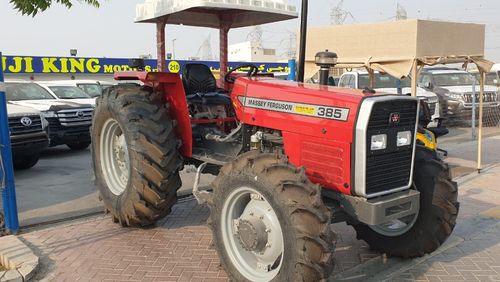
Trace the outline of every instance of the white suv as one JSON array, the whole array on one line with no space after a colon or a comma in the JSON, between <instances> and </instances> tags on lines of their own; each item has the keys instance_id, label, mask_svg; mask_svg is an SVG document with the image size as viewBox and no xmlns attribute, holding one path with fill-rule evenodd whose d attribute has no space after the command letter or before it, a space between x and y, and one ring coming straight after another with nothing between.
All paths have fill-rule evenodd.
<instances>
[{"instance_id":1,"label":"white suv","mask_svg":"<svg viewBox=\"0 0 500 282\"><path fill-rule=\"evenodd\" d=\"M92 106L56 99L46 90L36 83L28 82L5 82L7 101L11 104L27 107L41 111L48 123L49 147L66 144L71 150L81 150L86 149L91 143L90 130L94 108Z\"/></svg>"},{"instance_id":2,"label":"white suv","mask_svg":"<svg viewBox=\"0 0 500 282\"><path fill-rule=\"evenodd\" d=\"M85 92L77 86L68 85L64 85L60 83L56 82L46 82L38 81L37 83L50 93L54 98L78 103L86 105L91 105L95 108L95 102L96 98L92 98Z\"/></svg>"},{"instance_id":3,"label":"white suv","mask_svg":"<svg viewBox=\"0 0 500 282\"><path fill-rule=\"evenodd\" d=\"M373 89L379 92L394 94L398 94L407 95L411 93L411 80L407 78L403 80L399 80L387 74L382 74L378 72L374 72L374 85ZM417 87L417 97L424 98L429 106L431 112L432 120L428 125L430 127L437 127L439 124L439 120L442 116L442 111L443 105L438 97L435 93L428 91L421 87ZM367 71L352 71L342 74L338 84L339 87L345 87L355 89L363 89L369 87L369 75ZM398 87L400 90L398 93Z\"/></svg>"},{"instance_id":4,"label":"white suv","mask_svg":"<svg viewBox=\"0 0 500 282\"><path fill-rule=\"evenodd\" d=\"M474 97L478 108L479 104L479 96L480 88L479 83L473 75L465 71L451 68L427 68L422 71L419 78L419 85L437 94L447 97L447 116L457 122L471 122ZM484 91L484 109L485 107L484 117L496 124L500 118L499 108L500 104L499 96L497 87L492 85L485 85ZM475 97L471 94L475 92ZM472 86L475 85L475 90Z\"/></svg>"},{"instance_id":5,"label":"white suv","mask_svg":"<svg viewBox=\"0 0 500 282\"><path fill-rule=\"evenodd\" d=\"M13 104L8 102L7 106L9 129L14 168L19 169L27 169L33 167L38 161L42 150L48 146L49 140L46 131L47 121L42 117L41 112L34 109Z\"/></svg>"}]
</instances>

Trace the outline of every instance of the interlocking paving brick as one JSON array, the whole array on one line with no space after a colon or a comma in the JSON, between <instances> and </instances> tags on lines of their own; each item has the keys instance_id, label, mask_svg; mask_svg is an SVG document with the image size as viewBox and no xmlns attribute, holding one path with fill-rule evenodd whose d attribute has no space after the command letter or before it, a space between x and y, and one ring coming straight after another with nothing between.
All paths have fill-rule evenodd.
<instances>
[{"instance_id":1,"label":"interlocking paving brick","mask_svg":"<svg viewBox=\"0 0 500 282\"><path fill-rule=\"evenodd\" d=\"M47 258L46 267L52 269L49 280L72 281L212 281L228 281L227 275L222 268L217 254L212 243L212 233L206 225L209 211L206 205L197 205L196 201L191 200L177 204L170 215L154 228L147 229L123 228L113 223L109 216L101 216L79 222L26 233L21 237L35 248L41 256ZM369 249L365 242L356 240L354 230L348 225L341 223L332 226L339 238L335 255L335 266L334 273L345 271L377 255Z\"/></svg>"}]
</instances>

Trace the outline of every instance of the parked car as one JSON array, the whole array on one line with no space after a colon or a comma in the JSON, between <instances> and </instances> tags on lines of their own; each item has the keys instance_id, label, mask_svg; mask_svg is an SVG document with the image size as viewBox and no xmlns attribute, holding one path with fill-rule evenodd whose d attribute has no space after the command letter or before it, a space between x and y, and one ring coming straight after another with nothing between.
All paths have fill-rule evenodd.
<instances>
[{"instance_id":1,"label":"parked car","mask_svg":"<svg viewBox=\"0 0 500 282\"><path fill-rule=\"evenodd\" d=\"M387 74L382 74L378 72L374 72L374 85L373 89L380 92L395 94L401 94L406 95L411 93L411 81L409 77L403 80L399 80ZM428 126L431 127L437 127L441 118L443 118L443 110L445 101L439 98L435 93L428 91L421 87L417 87L417 97L423 98L429 106L431 112L432 120ZM369 75L367 71L355 71L346 72L342 74L338 82L338 86L356 89L363 89L369 86Z\"/></svg>"},{"instance_id":2,"label":"parked car","mask_svg":"<svg viewBox=\"0 0 500 282\"><path fill-rule=\"evenodd\" d=\"M62 85L57 82L36 82L41 86L47 90L54 98L62 100L69 100L76 103L87 104L91 105L95 107L95 98L90 97L89 95L80 88L76 86L68 85Z\"/></svg>"},{"instance_id":3,"label":"parked car","mask_svg":"<svg viewBox=\"0 0 500 282\"><path fill-rule=\"evenodd\" d=\"M499 87L500 87L500 63L496 63L498 64L494 64L490 72L486 73L486 77L485 84L488 85L493 85ZM479 71L476 69L469 72L472 74L476 77L477 81L479 81Z\"/></svg>"},{"instance_id":4,"label":"parked car","mask_svg":"<svg viewBox=\"0 0 500 282\"><path fill-rule=\"evenodd\" d=\"M9 129L13 159L14 169L27 169L32 167L37 164L42 150L48 146L49 140L46 133L47 121L42 117L41 112L34 109L18 105L12 104L8 101L7 106Z\"/></svg>"},{"instance_id":5,"label":"parked car","mask_svg":"<svg viewBox=\"0 0 500 282\"><path fill-rule=\"evenodd\" d=\"M50 81L51 84L63 86L75 86L79 88L89 95L90 97L95 98L101 96L104 90L105 89L116 84L114 83L105 81L93 80L58 80L54 81Z\"/></svg>"},{"instance_id":6,"label":"parked car","mask_svg":"<svg viewBox=\"0 0 500 282\"><path fill-rule=\"evenodd\" d=\"M480 88L479 83L474 76L463 70L448 68L426 68L421 73L419 79L419 85L427 90L446 97L448 102L447 112L447 116L451 121L468 124L472 122L472 110L474 101L472 93L475 92L476 107L479 107L479 96ZM500 114L499 110L500 104L499 96L497 87L492 85L485 85L484 91L484 116L493 124L497 125L500 119Z\"/></svg>"},{"instance_id":7,"label":"parked car","mask_svg":"<svg viewBox=\"0 0 500 282\"><path fill-rule=\"evenodd\" d=\"M7 101L11 104L33 108L42 112L42 116L46 118L48 123L49 147L66 144L70 148L74 150L81 150L87 148L90 144L90 129L94 108L90 105L84 105L77 103L56 99L46 90L38 84L30 82L6 82L6 91Z\"/></svg>"}]
</instances>

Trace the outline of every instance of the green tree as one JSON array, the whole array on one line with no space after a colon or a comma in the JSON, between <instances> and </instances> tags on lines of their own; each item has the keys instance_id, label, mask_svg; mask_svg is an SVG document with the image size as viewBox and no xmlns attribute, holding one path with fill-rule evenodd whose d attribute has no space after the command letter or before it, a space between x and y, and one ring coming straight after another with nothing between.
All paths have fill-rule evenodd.
<instances>
[{"instance_id":1,"label":"green tree","mask_svg":"<svg viewBox=\"0 0 500 282\"><path fill-rule=\"evenodd\" d=\"M38 12L42 12L49 8L52 4L57 3L61 4L67 7L67 8L71 8L75 0L15 0L10 0L10 3L13 4L14 8L20 12L24 15L35 16ZM86 3L95 7L99 7L99 0L76 0L77 1L82 3Z\"/></svg>"}]
</instances>

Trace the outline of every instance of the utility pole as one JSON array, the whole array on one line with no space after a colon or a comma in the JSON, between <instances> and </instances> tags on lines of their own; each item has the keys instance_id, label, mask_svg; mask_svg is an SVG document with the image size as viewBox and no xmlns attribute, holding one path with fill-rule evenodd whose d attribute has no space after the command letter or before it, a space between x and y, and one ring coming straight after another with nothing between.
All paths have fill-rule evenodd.
<instances>
[{"instance_id":1,"label":"utility pole","mask_svg":"<svg viewBox=\"0 0 500 282\"><path fill-rule=\"evenodd\" d=\"M172 39L172 59L176 60L174 59L176 59L175 52L175 41L178 39L174 38L176 39Z\"/></svg>"},{"instance_id":2,"label":"utility pole","mask_svg":"<svg viewBox=\"0 0 500 282\"><path fill-rule=\"evenodd\" d=\"M343 25L348 17L349 17L353 20L355 20L353 15L348 11L342 8L343 4L343 0L341 0L337 5L331 8L330 21L332 25Z\"/></svg>"},{"instance_id":3,"label":"utility pole","mask_svg":"<svg viewBox=\"0 0 500 282\"><path fill-rule=\"evenodd\" d=\"M263 49L263 30L261 26L255 26L251 32L247 35L247 41L248 39L251 43L252 47L254 47L258 49Z\"/></svg>"},{"instance_id":4,"label":"utility pole","mask_svg":"<svg viewBox=\"0 0 500 282\"><path fill-rule=\"evenodd\" d=\"M199 48L196 56L201 58L201 60L204 60L209 61L214 59L211 44L211 35L209 34L208 36L203 42Z\"/></svg>"},{"instance_id":5,"label":"utility pole","mask_svg":"<svg viewBox=\"0 0 500 282\"><path fill-rule=\"evenodd\" d=\"M399 3L397 3L396 17L395 17L397 21L402 20L406 20L408 18L406 9Z\"/></svg>"}]
</instances>

